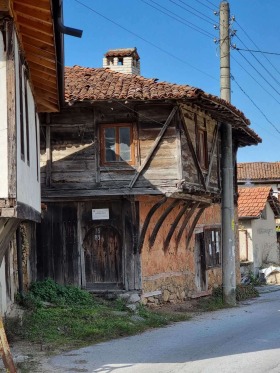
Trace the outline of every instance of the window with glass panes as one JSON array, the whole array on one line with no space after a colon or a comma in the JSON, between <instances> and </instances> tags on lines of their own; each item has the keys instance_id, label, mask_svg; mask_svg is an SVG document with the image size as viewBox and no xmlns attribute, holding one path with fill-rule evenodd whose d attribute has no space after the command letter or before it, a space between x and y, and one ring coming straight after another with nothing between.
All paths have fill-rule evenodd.
<instances>
[{"instance_id":1,"label":"window with glass panes","mask_svg":"<svg viewBox=\"0 0 280 373\"><path fill-rule=\"evenodd\" d=\"M133 126L130 124L105 124L101 126L101 130L100 134L101 138L101 165L120 163L134 164L134 155L133 132Z\"/></svg>"}]
</instances>

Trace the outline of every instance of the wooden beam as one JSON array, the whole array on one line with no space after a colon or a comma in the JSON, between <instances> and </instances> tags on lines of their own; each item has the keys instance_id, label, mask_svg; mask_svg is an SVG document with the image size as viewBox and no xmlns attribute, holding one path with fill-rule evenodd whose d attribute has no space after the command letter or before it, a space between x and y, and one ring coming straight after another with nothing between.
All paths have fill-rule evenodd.
<instances>
[{"instance_id":1,"label":"wooden beam","mask_svg":"<svg viewBox=\"0 0 280 373\"><path fill-rule=\"evenodd\" d=\"M29 44L26 41L24 44L24 48L26 53L30 53L43 57L52 61L56 61L56 57L54 51L47 50L43 49L38 46Z\"/></svg>"},{"instance_id":2,"label":"wooden beam","mask_svg":"<svg viewBox=\"0 0 280 373\"><path fill-rule=\"evenodd\" d=\"M208 188L211 174L213 163L215 150L217 146L217 143L219 131L219 124L217 124L215 128L214 136L212 144L212 148L211 148L209 164L208 168L208 172L205 184L206 184L206 188Z\"/></svg>"},{"instance_id":3,"label":"wooden beam","mask_svg":"<svg viewBox=\"0 0 280 373\"><path fill-rule=\"evenodd\" d=\"M1 266L4 256L8 248L10 242L18 227L21 222L21 220L20 219L12 218L8 218L6 219L1 219L0 224L0 266Z\"/></svg>"},{"instance_id":4,"label":"wooden beam","mask_svg":"<svg viewBox=\"0 0 280 373\"><path fill-rule=\"evenodd\" d=\"M174 221L171 225L169 232L164 242L164 251L166 252L169 246L169 244L174 233L182 217L190 206L193 204L191 203L193 202L189 201L183 205L177 216Z\"/></svg>"},{"instance_id":5,"label":"wooden beam","mask_svg":"<svg viewBox=\"0 0 280 373\"><path fill-rule=\"evenodd\" d=\"M42 113L46 112L47 113L58 112L59 110L59 106L57 105L50 104L47 102L39 102L39 100L37 100L37 111L38 113Z\"/></svg>"},{"instance_id":6,"label":"wooden beam","mask_svg":"<svg viewBox=\"0 0 280 373\"><path fill-rule=\"evenodd\" d=\"M155 212L167 201L167 197L164 196L163 198L152 207L147 215L142 228L141 231L138 242L138 252L141 253L142 248L147 230L148 227L151 219Z\"/></svg>"},{"instance_id":7,"label":"wooden beam","mask_svg":"<svg viewBox=\"0 0 280 373\"><path fill-rule=\"evenodd\" d=\"M181 119L185 132L188 145L193 159L199 176L203 185L203 186L206 191L206 186L204 176L201 168L195 151L193 145L188 129L187 125L185 121L184 114L180 111Z\"/></svg>"},{"instance_id":8,"label":"wooden beam","mask_svg":"<svg viewBox=\"0 0 280 373\"><path fill-rule=\"evenodd\" d=\"M16 99L15 88L16 84L15 79L15 72L14 29L12 22L6 22L7 32L6 30L7 38L7 104L8 136L8 194L9 198L16 198L17 172L17 147L16 124Z\"/></svg>"},{"instance_id":9,"label":"wooden beam","mask_svg":"<svg viewBox=\"0 0 280 373\"><path fill-rule=\"evenodd\" d=\"M43 22L40 20L32 17L32 15L22 13L18 13L17 16L17 22L20 26L24 26L27 27L35 32L39 30L41 32L46 34L47 35L53 35L53 26L51 22Z\"/></svg>"},{"instance_id":10,"label":"wooden beam","mask_svg":"<svg viewBox=\"0 0 280 373\"><path fill-rule=\"evenodd\" d=\"M156 239L158 233L166 218L169 214L181 201L180 199L176 199L167 207L160 217L157 222L149 239L149 244L151 248L153 246Z\"/></svg>"},{"instance_id":11,"label":"wooden beam","mask_svg":"<svg viewBox=\"0 0 280 373\"><path fill-rule=\"evenodd\" d=\"M30 29L25 25L20 25L19 29L22 36L26 36L34 40L35 41L43 43L51 46L54 47L54 38L52 35L48 35L38 30L35 32L34 30Z\"/></svg>"},{"instance_id":12,"label":"wooden beam","mask_svg":"<svg viewBox=\"0 0 280 373\"><path fill-rule=\"evenodd\" d=\"M31 37L26 35L21 35L21 38L24 45L26 45L26 44L35 46L36 48L40 50L45 51L52 53L54 53L55 50L53 45L46 44L43 42L39 40L33 40L35 39Z\"/></svg>"},{"instance_id":13,"label":"wooden beam","mask_svg":"<svg viewBox=\"0 0 280 373\"><path fill-rule=\"evenodd\" d=\"M27 51L26 51L25 55L27 60L37 64L45 67L56 72L56 66L55 59L51 60L41 56L37 53L38 54L31 53Z\"/></svg>"},{"instance_id":14,"label":"wooden beam","mask_svg":"<svg viewBox=\"0 0 280 373\"><path fill-rule=\"evenodd\" d=\"M2 318L0 315L0 350L2 358L5 367L6 372L12 373L16 373L17 371L10 350L9 346L4 327Z\"/></svg>"},{"instance_id":15,"label":"wooden beam","mask_svg":"<svg viewBox=\"0 0 280 373\"><path fill-rule=\"evenodd\" d=\"M195 210L199 207L200 203L198 202L193 202L189 211L186 215L183 221L178 234L176 238L176 245L178 248L178 245L181 239L183 232L189 221Z\"/></svg>"},{"instance_id":16,"label":"wooden beam","mask_svg":"<svg viewBox=\"0 0 280 373\"><path fill-rule=\"evenodd\" d=\"M149 161L157 148L157 147L163 136L167 128L171 122L178 108L179 107L174 107L168 117L165 123L157 137L152 147L148 153L145 159L140 167L137 171L130 183L128 188L132 188L138 178L142 172L146 165Z\"/></svg>"},{"instance_id":17,"label":"wooden beam","mask_svg":"<svg viewBox=\"0 0 280 373\"><path fill-rule=\"evenodd\" d=\"M193 232L196 225L200 217L204 211L206 207L204 206L199 209L196 215L188 232L186 240L186 248L188 248Z\"/></svg>"},{"instance_id":18,"label":"wooden beam","mask_svg":"<svg viewBox=\"0 0 280 373\"><path fill-rule=\"evenodd\" d=\"M32 0L24 0L24 3L22 0L18 1L17 0L13 0L13 12L15 13L15 17L16 17L18 12L23 14L32 15L33 18L41 19L47 22L52 22L52 15L50 9L50 1L48 1L48 7L42 7L38 6L42 4L41 0L36 2Z\"/></svg>"}]
</instances>

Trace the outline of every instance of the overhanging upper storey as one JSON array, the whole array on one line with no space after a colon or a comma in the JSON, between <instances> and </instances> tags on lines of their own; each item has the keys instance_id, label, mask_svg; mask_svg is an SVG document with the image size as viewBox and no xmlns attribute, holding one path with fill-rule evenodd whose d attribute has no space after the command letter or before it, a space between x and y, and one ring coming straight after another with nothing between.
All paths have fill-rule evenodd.
<instances>
[{"instance_id":1,"label":"overhanging upper storey","mask_svg":"<svg viewBox=\"0 0 280 373\"><path fill-rule=\"evenodd\" d=\"M54 112L59 110L60 104L60 99L63 95L62 83L63 71L63 65L62 40L60 32L57 32L55 25L60 14L60 1L44 0L0 0L0 12L2 13L6 11L8 15L13 18L19 41L22 55L26 62L28 67L30 80L38 112Z\"/></svg>"}]
</instances>

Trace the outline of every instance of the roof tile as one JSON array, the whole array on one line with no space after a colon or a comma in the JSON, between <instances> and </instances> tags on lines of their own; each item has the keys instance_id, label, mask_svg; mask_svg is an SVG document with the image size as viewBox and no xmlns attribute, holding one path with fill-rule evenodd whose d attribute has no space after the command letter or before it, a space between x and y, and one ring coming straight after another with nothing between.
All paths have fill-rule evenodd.
<instances>
[{"instance_id":1,"label":"roof tile","mask_svg":"<svg viewBox=\"0 0 280 373\"><path fill-rule=\"evenodd\" d=\"M238 181L244 181L248 180L257 181L257 180L262 181L271 181L280 180L280 162L249 162L247 163L238 163L237 168L238 177Z\"/></svg>"},{"instance_id":2,"label":"roof tile","mask_svg":"<svg viewBox=\"0 0 280 373\"><path fill-rule=\"evenodd\" d=\"M258 218L264 209L266 204L268 201L271 194L272 189L269 187L239 187L238 190L239 195L238 202L238 214L239 218L249 217L253 217Z\"/></svg>"}]
</instances>

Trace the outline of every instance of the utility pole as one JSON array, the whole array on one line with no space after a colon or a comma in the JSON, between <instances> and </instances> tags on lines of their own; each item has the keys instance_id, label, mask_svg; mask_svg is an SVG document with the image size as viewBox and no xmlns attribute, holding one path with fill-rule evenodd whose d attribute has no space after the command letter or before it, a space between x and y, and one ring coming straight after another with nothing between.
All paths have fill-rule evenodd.
<instances>
[{"instance_id":1,"label":"utility pole","mask_svg":"<svg viewBox=\"0 0 280 373\"><path fill-rule=\"evenodd\" d=\"M223 291L223 299L224 303L232 306L236 304L236 283L235 260L235 246L234 223L234 199L233 176L233 158L232 135L232 129L231 124L224 122L221 125L221 134L222 156L221 165L222 187L222 269ZM229 3L223 0L220 4L220 92L221 98L229 102L231 101L230 62L230 43L229 16L230 18Z\"/></svg>"}]
</instances>

